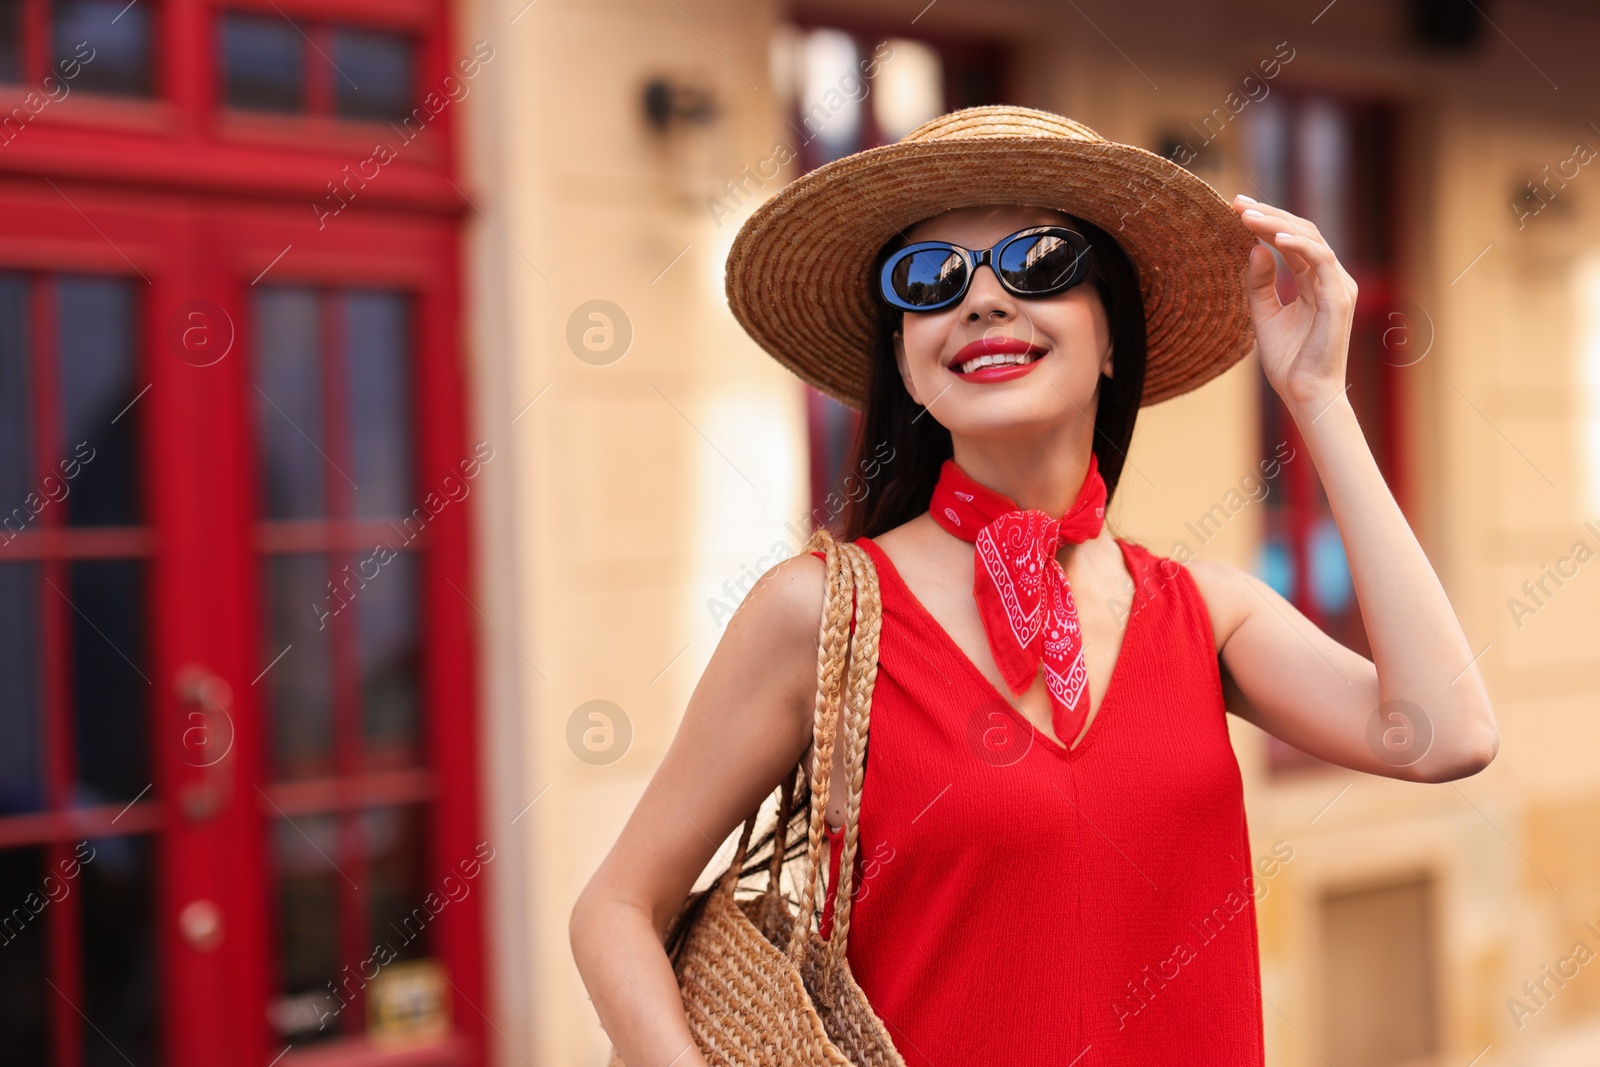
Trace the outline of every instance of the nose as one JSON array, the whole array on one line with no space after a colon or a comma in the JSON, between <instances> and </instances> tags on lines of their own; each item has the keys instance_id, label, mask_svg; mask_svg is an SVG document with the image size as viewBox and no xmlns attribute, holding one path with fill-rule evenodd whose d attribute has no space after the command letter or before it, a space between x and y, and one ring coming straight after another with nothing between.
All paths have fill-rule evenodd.
<instances>
[{"instance_id":1,"label":"nose","mask_svg":"<svg viewBox=\"0 0 1600 1067\"><path fill-rule=\"evenodd\" d=\"M1018 311L1015 297L1001 286L997 275L989 264L984 264L976 269L963 302L963 310L966 320L970 323L998 317L1002 319L1016 316Z\"/></svg>"}]
</instances>

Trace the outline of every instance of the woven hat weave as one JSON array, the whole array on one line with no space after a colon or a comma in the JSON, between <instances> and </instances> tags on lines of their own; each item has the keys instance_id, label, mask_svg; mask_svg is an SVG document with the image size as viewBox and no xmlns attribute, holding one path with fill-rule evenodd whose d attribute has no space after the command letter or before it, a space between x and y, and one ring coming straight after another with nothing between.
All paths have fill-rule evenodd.
<instances>
[{"instance_id":1,"label":"woven hat weave","mask_svg":"<svg viewBox=\"0 0 1600 1067\"><path fill-rule=\"evenodd\" d=\"M798 178L754 211L734 239L726 265L726 292L733 315L757 343L804 381L858 411L864 404L875 314L873 259L888 239L917 222L955 207L1010 204L1060 209L1100 226L1122 245L1137 269L1147 322L1147 363L1141 405L1153 404L1194 389L1232 366L1254 348L1255 337L1242 276L1257 240L1216 189L1178 164L1143 148L1107 140L1085 125L1054 113L1014 106L988 106L958 110L931 120L893 144L868 149L823 165Z\"/></svg>"}]
</instances>

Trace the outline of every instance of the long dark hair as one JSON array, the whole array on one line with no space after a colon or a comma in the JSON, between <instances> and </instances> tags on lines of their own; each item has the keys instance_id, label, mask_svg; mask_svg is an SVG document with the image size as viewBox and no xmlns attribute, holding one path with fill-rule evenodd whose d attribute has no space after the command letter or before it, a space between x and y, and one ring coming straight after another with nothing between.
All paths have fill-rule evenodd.
<instances>
[{"instance_id":1,"label":"long dark hair","mask_svg":"<svg viewBox=\"0 0 1600 1067\"><path fill-rule=\"evenodd\" d=\"M918 417L923 410L907 392L895 360L893 334L901 326L904 313L875 299L876 319L863 412L845 468L861 488L848 492L839 537L844 540L875 536L911 520L927 510L942 461L954 455L950 432L933 417ZM1146 322L1137 269L1120 244L1106 230L1069 213L1067 218L1090 242L1088 283L1099 296L1105 308L1113 349L1113 377L1100 381L1092 447L1110 501L1120 480L1142 395L1147 351ZM783 788L790 790L789 827L786 833L786 861L806 851L811 801L808 765L804 773L784 778ZM675 963L710 890L692 893L668 927L665 948ZM739 880L768 870L777 830L775 817L763 832L754 833ZM868 278L876 279L884 259L908 242L902 230L879 251ZM819 898L814 905L820 913L825 901Z\"/></svg>"}]
</instances>

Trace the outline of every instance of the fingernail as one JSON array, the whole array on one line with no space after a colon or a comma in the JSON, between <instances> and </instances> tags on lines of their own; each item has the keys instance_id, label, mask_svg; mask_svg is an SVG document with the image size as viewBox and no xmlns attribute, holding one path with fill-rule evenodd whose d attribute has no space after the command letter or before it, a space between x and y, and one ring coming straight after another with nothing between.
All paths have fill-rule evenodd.
<instances>
[{"instance_id":1,"label":"fingernail","mask_svg":"<svg viewBox=\"0 0 1600 1067\"><path fill-rule=\"evenodd\" d=\"M1250 197L1242 193L1236 194L1236 199L1248 203L1257 203L1257 201Z\"/></svg>"},{"instance_id":2,"label":"fingernail","mask_svg":"<svg viewBox=\"0 0 1600 1067\"><path fill-rule=\"evenodd\" d=\"M1265 218L1264 214L1258 211L1251 209L1247 209L1242 214L1247 217L1260 218Z\"/></svg>"}]
</instances>

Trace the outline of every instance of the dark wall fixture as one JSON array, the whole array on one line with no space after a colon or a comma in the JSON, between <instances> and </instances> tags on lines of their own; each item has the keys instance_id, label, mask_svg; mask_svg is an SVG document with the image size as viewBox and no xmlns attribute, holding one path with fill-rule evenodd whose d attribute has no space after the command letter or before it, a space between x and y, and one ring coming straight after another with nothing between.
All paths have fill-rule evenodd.
<instances>
[{"instance_id":1,"label":"dark wall fixture","mask_svg":"<svg viewBox=\"0 0 1600 1067\"><path fill-rule=\"evenodd\" d=\"M720 112L712 89L674 81L666 77L655 77L646 83L642 93L644 113L649 124L658 131L664 132L677 121L691 125L702 125L714 119Z\"/></svg>"},{"instance_id":2,"label":"dark wall fixture","mask_svg":"<svg viewBox=\"0 0 1600 1067\"><path fill-rule=\"evenodd\" d=\"M1436 52L1465 52L1473 50L1483 38L1483 29L1488 15L1472 0L1408 0L1408 18L1410 39L1417 47ZM1489 7L1489 0L1482 0L1482 7Z\"/></svg>"}]
</instances>

